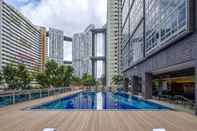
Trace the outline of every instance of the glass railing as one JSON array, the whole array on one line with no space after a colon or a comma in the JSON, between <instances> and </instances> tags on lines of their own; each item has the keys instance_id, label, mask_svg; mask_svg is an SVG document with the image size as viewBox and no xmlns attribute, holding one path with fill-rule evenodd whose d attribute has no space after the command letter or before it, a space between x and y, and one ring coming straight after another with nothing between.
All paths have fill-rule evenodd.
<instances>
[{"instance_id":1,"label":"glass railing","mask_svg":"<svg viewBox=\"0 0 197 131\"><path fill-rule=\"evenodd\" d=\"M3 107L13 104L19 103L32 100L38 99L50 96L61 94L72 90L71 88L67 87L60 87L58 88L42 89L27 90L19 91L6 91L0 92L0 108Z\"/></svg>"}]
</instances>

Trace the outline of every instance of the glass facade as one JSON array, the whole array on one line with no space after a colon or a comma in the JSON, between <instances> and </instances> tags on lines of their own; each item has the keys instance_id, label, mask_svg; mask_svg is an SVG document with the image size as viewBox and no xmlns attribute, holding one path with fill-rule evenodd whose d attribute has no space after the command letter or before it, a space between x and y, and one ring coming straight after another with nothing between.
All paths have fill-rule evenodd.
<instances>
[{"instance_id":1,"label":"glass facade","mask_svg":"<svg viewBox=\"0 0 197 131\"><path fill-rule=\"evenodd\" d=\"M122 54L123 58L122 62L124 69L125 69L142 59L144 57L148 55L153 51L160 48L161 46L171 42L173 40L175 40L181 35L189 32L188 27L189 23L188 18L189 0L125 0L123 4L122 10L123 20L123 27L122 32L123 36L122 47Z\"/></svg>"},{"instance_id":2,"label":"glass facade","mask_svg":"<svg viewBox=\"0 0 197 131\"><path fill-rule=\"evenodd\" d=\"M145 48L146 54L161 44L165 44L168 40L175 39L176 37L177 36L183 32L187 31L188 26L187 25L187 13L187 0L146 0L146 13L145 17L146 21L146 36Z\"/></svg>"},{"instance_id":3,"label":"glass facade","mask_svg":"<svg viewBox=\"0 0 197 131\"><path fill-rule=\"evenodd\" d=\"M123 35L122 52L123 57L122 62L124 68L126 68L133 64L133 62L135 62L142 58L143 56L143 47L144 43L143 38L143 25L144 21L143 14L143 0L130 0L130 2L127 2L128 6L129 6L129 10L127 10L124 7L126 3L124 3L123 8L123 14L127 11L126 15L127 17L124 22L123 30L122 31Z\"/></svg>"}]
</instances>

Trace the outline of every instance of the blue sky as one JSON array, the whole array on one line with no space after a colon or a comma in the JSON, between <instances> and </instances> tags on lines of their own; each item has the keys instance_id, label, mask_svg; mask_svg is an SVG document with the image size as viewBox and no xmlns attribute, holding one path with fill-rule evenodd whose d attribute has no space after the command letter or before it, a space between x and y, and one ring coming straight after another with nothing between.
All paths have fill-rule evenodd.
<instances>
[{"instance_id":1,"label":"blue sky","mask_svg":"<svg viewBox=\"0 0 197 131\"><path fill-rule=\"evenodd\" d=\"M33 24L60 29L64 31L65 35L71 36L75 33L83 32L84 29L90 24L94 24L99 27L104 25L106 22L107 0L4 0L8 3L12 5L16 8L28 18L32 21ZM72 58L72 44L70 43L66 43L64 49L65 60L71 60Z\"/></svg>"},{"instance_id":2,"label":"blue sky","mask_svg":"<svg viewBox=\"0 0 197 131\"><path fill-rule=\"evenodd\" d=\"M40 0L5 0L10 4L11 4L15 6L15 8L20 9L22 7L27 5L31 3L35 5L36 7L38 3L39 5Z\"/></svg>"}]
</instances>

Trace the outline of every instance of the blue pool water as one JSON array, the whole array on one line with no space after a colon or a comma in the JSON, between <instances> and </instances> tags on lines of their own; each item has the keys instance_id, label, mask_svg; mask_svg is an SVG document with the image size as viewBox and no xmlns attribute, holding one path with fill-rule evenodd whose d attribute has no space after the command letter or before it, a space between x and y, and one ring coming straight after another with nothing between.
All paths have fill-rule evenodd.
<instances>
[{"instance_id":1,"label":"blue pool water","mask_svg":"<svg viewBox=\"0 0 197 131\"><path fill-rule=\"evenodd\" d=\"M124 93L120 93L104 92L103 93L99 92L100 93L92 92L81 92L76 94L50 102L31 108L32 109L93 109L97 110L114 109L127 109L144 110L148 109L155 110L167 110L170 108L151 102L142 100L136 97L128 95L129 94Z\"/></svg>"}]
</instances>

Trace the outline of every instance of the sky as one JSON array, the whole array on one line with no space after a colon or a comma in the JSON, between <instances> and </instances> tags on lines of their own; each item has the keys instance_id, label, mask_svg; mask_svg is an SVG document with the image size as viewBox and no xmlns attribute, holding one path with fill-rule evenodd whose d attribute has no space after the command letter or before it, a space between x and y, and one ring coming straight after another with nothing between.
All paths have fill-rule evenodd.
<instances>
[{"instance_id":1,"label":"sky","mask_svg":"<svg viewBox=\"0 0 197 131\"><path fill-rule=\"evenodd\" d=\"M65 35L70 36L72 37L74 33L76 33L83 32L86 27L90 24L94 24L98 27L99 27L103 26L106 22L107 6L107 0L4 0L8 3L16 8L25 16L30 19L30 20L33 24L43 26L55 28L63 30ZM72 60L72 43L66 42L65 41L64 48L64 59L67 60Z\"/></svg>"}]
</instances>

